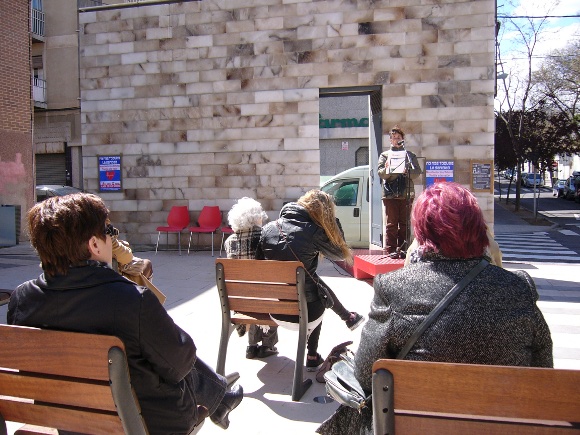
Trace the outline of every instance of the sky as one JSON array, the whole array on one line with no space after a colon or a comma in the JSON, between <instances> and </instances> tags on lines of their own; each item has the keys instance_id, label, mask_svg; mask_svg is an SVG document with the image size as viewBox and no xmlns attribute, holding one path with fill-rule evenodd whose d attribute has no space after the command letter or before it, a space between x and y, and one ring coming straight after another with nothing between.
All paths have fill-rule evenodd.
<instances>
[{"instance_id":1,"label":"sky","mask_svg":"<svg viewBox=\"0 0 580 435\"><path fill-rule=\"evenodd\" d=\"M503 0L497 0L498 10L497 8L498 20L502 21L500 15L523 16L541 16L548 15L552 16L579 15L579 17L567 18L549 18L546 24L545 32L542 32L542 39L534 51L533 69L537 68L545 56L550 54L553 50L564 48L572 39L580 40L580 0L561 0L557 3L552 0L526 0L522 1L516 0L516 6L512 6L513 1ZM527 58L516 51L516 45L512 42L517 36L513 33L500 34L500 47L505 70L517 71L522 69L517 65L523 62L527 65ZM524 19L516 19L517 23L523 25L528 21ZM534 20L535 23L540 23L540 20ZM499 64L498 71L502 71Z\"/></svg>"},{"instance_id":2,"label":"sky","mask_svg":"<svg viewBox=\"0 0 580 435\"><path fill-rule=\"evenodd\" d=\"M532 71L537 70L545 59L555 50L562 49L572 41L580 39L580 17L558 18L562 16L580 15L580 0L516 0L497 0L497 8L498 21L502 22L502 15L523 17L554 16L546 21L540 35L540 39L533 52ZM517 41L521 41L521 36L515 32L510 32L509 24L504 26L498 37L499 49L501 53L501 62L497 66L498 81L497 86L497 95L494 101L494 110L505 110L506 96L503 84L508 86L510 99L517 107L523 98L524 85L527 81L527 74L529 63L527 55L518 48ZM522 18L518 18L513 20L520 26L529 26L529 20ZM504 83L500 81L502 72L507 73ZM534 25L540 24L541 20L533 20Z\"/></svg>"},{"instance_id":3,"label":"sky","mask_svg":"<svg viewBox=\"0 0 580 435\"><path fill-rule=\"evenodd\" d=\"M516 6L512 6L513 1L503 0L497 0L497 8L498 20L501 21L500 15L523 16L539 16L548 15L552 16L573 15L580 15L580 0L561 0L555 4L554 0L526 0L522 1L516 0ZM545 32L542 32L542 39L534 51L534 56L540 57L534 63L535 68L544 56L554 50L563 48L574 39L580 39L580 17L572 18L549 18L546 24ZM516 46L513 42L517 36L513 33L506 33L501 36L500 45L503 60L507 62L513 57L517 61L522 55L516 52ZM523 25L528 21L524 19L516 19L517 23ZM540 19L533 22L539 23Z\"/></svg>"}]
</instances>

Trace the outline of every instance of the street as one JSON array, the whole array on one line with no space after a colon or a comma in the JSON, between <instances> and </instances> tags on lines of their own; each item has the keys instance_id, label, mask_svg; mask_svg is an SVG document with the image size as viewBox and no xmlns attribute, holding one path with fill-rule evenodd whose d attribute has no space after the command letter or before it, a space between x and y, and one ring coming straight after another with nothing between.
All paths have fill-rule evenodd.
<instances>
[{"instance_id":1,"label":"street","mask_svg":"<svg viewBox=\"0 0 580 435\"><path fill-rule=\"evenodd\" d=\"M531 224L536 218L539 224L545 224L542 228L545 237L557 245L543 244L537 240L535 242L528 238L531 245L527 248L533 249L537 253L550 254L554 261L563 263L576 262L580 259L580 204L574 201L555 197L551 187L537 187L534 199L534 189L522 186L520 200L520 214ZM495 180L495 188L494 195L496 199L496 209L501 205L513 211L515 200L515 183L512 183L509 193L509 201L506 205L506 199L510 180L503 179ZM562 246L566 250L559 250L557 246ZM502 251L508 247L504 245ZM520 250L525 249L520 245ZM513 249L515 245L509 248ZM546 224L549 228L545 228Z\"/></svg>"},{"instance_id":2,"label":"street","mask_svg":"<svg viewBox=\"0 0 580 435\"><path fill-rule=\"evenodd\" d=\"M572 200L567 200L561 197L559 198L553 196L553 188L545 186L536 188L536 203L537 211L556 223L563 226L567 225L580 226L580 204ZM515 183L509 184L509 180L503 179L495 180L494 195L496 199L501 198L502 203L505 203L509 186L509 202L514 204L516 188ZM521 206L533 212L534 210L534 189L522 186L520 193Z\"/></svg>"}]
</instances>

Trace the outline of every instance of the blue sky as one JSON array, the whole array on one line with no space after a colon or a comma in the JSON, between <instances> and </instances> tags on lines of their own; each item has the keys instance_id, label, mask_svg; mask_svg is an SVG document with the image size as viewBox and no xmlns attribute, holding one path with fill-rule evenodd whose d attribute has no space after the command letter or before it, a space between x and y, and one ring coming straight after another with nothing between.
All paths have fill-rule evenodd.
<instances>
[{"instance_id":1,"label":"blue sky","mask_svg":"<svg viewBox=\"0 0 580 435\"><path fill-rule=\"evenodd\" d=\"M535 59L533 63L533 69L537 67L544 57L554 50L564 48L572 39L580 40L580 17L572 18L552 18L548 19L542 38L534 51ZM515 7L505 0L498 0L498 16L504 15L521 16L541 16L548 15L553 16L580 15L580 0L563 0L556 2L549 0L529 0L517 2ZM512 42L512 38L517 38L514 34L506 33L499 39L503 59L506 63L504 67L513 71L520 69L517 65L523 62L527 63L526 59L520 59L524 56L516 51L517 46ZM527 20L517 19L518 24L524 25ZM541 20L533 20L539 24Z\"/></svg>"}]
</instances>

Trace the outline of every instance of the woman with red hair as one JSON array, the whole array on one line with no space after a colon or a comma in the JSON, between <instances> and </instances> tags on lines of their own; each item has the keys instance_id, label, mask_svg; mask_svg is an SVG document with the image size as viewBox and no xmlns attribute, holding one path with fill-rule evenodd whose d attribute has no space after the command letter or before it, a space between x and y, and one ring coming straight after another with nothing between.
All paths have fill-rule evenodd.
<instances>
[{"instance_id":1,"label":"woman with red hair","mask_svg":"<svg viewBox=\"0 0 580 435\"><path fill-rule=\"evenodd\" d=\"M436 184L425 190L418 198L412 212L413 229L419 246L417 250L418 260L399 270L377 276L374 281L375 292L368 321L363 328L359 347L355 356L355 376L366 391L371 393L372 364L380 358L396 358L416 329L448 292L484 258L489 242L484 218L474 195L459 184L448 182ZM411 360L533 367L553 367L552 341L549 329L537 305L538 293L531 277L524 271L511 272L489 263L471 282L466 285L417 340L404 359ZM373 433L371 412L367 407L360 412L342 405L333 416L318 428L317 433L328 435Z\"/></svg>"}]
</instances>

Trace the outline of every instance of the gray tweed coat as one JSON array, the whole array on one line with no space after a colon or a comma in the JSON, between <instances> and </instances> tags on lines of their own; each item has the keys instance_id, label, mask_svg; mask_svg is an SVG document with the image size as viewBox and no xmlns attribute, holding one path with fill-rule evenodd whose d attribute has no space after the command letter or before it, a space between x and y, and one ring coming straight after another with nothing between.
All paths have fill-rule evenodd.
<instances>
[{"instance_id":1,"label":"gray tweed coat","mask_svg":"<svg viewBox=\"0 0 580 435\"><path fill-rule=\"evenodd\" d=\"M511 272L490 264L467 286L417 341L405 359L416 360L514 366L553 367L552 344L549 328L536 304L538 294L532 278L524 271ZM451 260L436 254L424 254L422 260L396 271L377 276L374 281L375 296L371 304L369 319L362 332L360 344L355 357L355 375L365 390L371 391L372 364L379 358L395 358L413 332L442 298L481 259ZM372 415L369 410L359 414L355 409L340 406L336 413L318 428L317 432L324 435L353 434L372 434Z\"/></svg>"}]
</instances>

